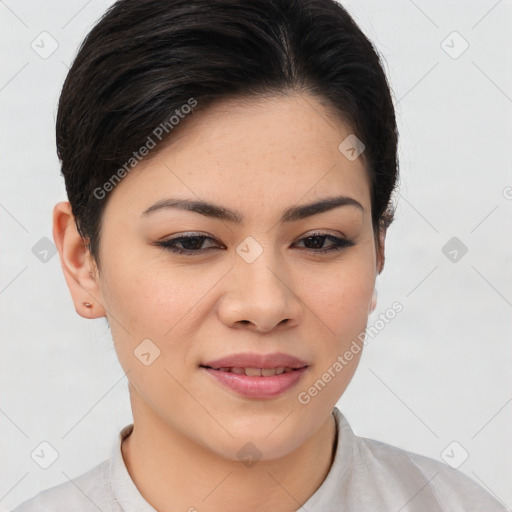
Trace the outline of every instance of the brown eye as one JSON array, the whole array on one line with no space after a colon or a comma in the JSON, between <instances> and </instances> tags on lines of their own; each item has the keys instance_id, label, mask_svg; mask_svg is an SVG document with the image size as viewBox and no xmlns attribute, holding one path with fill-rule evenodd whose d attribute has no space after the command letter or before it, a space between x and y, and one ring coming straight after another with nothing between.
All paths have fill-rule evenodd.
<instances>
[{"instance_id":1,"label":"brown eye","mask_svg":"<svg viewBox=\"0 0 512 512\"><path fill-rule=\"evenodd\" d=\"M323 233L313 233L313 234L303 238L299 242L304 242L307 250L318 253L325 253L333 251L338 251L356 244L350 240ZM326 247L324 245L327 239L332 243Z\"/></svg>"},{"instance_id":2,"label":"brown eye","mask_svg":"<svg viewBox=\"0 0 512 512\"><path fill-rule=\"evenodd\" d=\"M156 245L178 254L191 255L200 255L207 251L222 248L214 238L205 235L189 234L191 235L181 236L166 240L157 242ZM326 253L334 251L339 251L345 248L355 245L351 240L324 233L314 233L298 241L304 243L304 250L315 253ZM210 241L216 244L216 246L204 247L205 241ZM331 242L329 245L325 246L327 240Z\"/></svg>"},{"instance_id":3,"label":"brown eye","mask_svg":"<svg viewBox=\"0 0 512 512\"><path fill-rule=\"evenodd\" d=\"M157 245L171 251L179 254L194 255L202 254L206 250L214 249L217 247L209 247L203 248L204 242L208 240L215 242L217 241L211 237L200 235L188 235L186 236L182 236L167 240L157 242ZM180 244L183 247L179 247Z\"/></svg>"}]
</instances>

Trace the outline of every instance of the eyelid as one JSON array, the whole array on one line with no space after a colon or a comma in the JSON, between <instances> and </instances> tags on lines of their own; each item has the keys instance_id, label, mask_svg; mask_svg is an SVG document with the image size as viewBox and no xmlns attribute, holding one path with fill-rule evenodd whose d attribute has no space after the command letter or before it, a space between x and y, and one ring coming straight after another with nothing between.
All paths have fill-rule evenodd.
<instances>
[{"instance_id":1,"label":"eyelid","mask_svg":"<svg viewBox=\"0 0 512 512\"><path fill-rule=\"evenodd\" d=\"M310 236L319 235L323 235L321 236L327 235L340 237L347 238L345 234L341 231L325 229L313 229L308 231L307 231L299 236L298 239L306 238Z\"/></svg>"},{"instance_id":2,"label":"eyelid","mask_svg":"<svg viewBox=\"0 0 512 512\"><path fill-rule=\"evenodd\" d=\"M214 241L219 244L225 247L216 237L207 233L203 232L191 231L180 233L175 233L169 237L165 237L157 241L157 243L164 242L168 242L172 240L180 239L195 238L203 238ZM314 236L329 236L340 237L349 240L343 232L339 231L324 229L314 229L305 232L297 237L296 240L297 241Z\"/></svg>"},{"instance_id":3,"label":"eyelid","mask_svg":"<svg viewBox=\"0 0 512 512\"><path fill-rule=\"evenodd\" d=\"M225 247L225 245L219 242L215 237L203 233L193 232L186 232L183 234L179 234L171 238L158 241L153 244L161 247L163 249L179 255L196 256L204 255L212 250L218 249L220 247L211 247L196 249L181 249L172 244L177 244L182 243L188 239L198 240L202 240L201 245L206 240L210 240ZM322 246L328 238L332 241L331 245L324 249L316 249L302 248L299 250L307 252L313 255L319 255L338 252L355 244L352 240L348 239L342 232L340 237L332 234L324 230L313 230L302 235L293 244L316 237L324 239Z\"/></svg>"}]
</instances>

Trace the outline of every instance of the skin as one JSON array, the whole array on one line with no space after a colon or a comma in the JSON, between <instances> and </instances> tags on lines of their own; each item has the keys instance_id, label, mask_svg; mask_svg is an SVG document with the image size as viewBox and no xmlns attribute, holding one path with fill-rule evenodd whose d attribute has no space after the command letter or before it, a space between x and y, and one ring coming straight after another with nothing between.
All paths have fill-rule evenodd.
<instances>
[{"instance_id":1,"label":"skin","mask_svg":"<svg viewBox=\"0 0 512 512\"><path fill-rule=\"evenodd\" d=\"M121 445L129 473L145 499L160 512L181 510L216 511L295 511L318 489L332 465L335 431L332 410L350 382L361 356L361 351L305 406L296 396L314 384L366 327L377 274L382 270L385 233L380 233L380 247L372 227L369 177L362 156L351 162L337 148L352 130L318 98L297 94L246 101L224 101L187 120L177 140L133 169L110 194L103 219L100 248L100 273L78 233L67 201L54 206L54 236L63 269L77 312L85 318L107 317L120 363L127 374L135 430ZM237 352L284 352L306 360L310 367L297 386L277 397L262 399L245 398L222 386L199 367L201 363ZM161 199L173 196L206 200L240 212L245 217L241 225L177 209L162 209L144 217L143 211ZM283 209L337 195L350 196L364 207L343 206L289 223L278 222ZM203 252L192 256L175 254L154 244L190 232L214 238L195 245ZM332 239L317 240L316 245L303 240L317 231L353 241L355 245L318 255L318 248L332 247ZM160 356L147 367L134 355L135 348L147 337L160 349ZM254 262L248 264L235 250L250 235L264 250ZM261 459L250 468L240 462L236 453L249 441L261 451Z\"/></svg>"}]
</instances>

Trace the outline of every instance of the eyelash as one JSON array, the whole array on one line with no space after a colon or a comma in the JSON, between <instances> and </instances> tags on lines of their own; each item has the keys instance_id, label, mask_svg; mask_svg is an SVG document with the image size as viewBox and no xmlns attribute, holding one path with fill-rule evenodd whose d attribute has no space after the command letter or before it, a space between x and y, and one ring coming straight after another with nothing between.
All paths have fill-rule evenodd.
<instances>
[{"instance_id":1,"label":"eyelash","mask_svg":"<svg viewBox=\"0 0 512 512\"><path fill-rule=\"evenodd\" d=\"M196 256L201 254L202 250L200 249L192 251L193 250L180 249L175 246L175 244L185 242L183 241L197 240L201 239L216 242L214 238L202 235L188 235L174 238L169 240L156 242L156 245L161 247L164 249L178 254ZM334 243L329 249L304 249L311 251L315 254L329 253L335 251L340 251L356 244L350 240L337 237L329 234L318 232L298 240L301 241L319 237L320 238L329 239ZM215 247L205 249L205 250L216 249Z\"/></svg>"}]
</instances>

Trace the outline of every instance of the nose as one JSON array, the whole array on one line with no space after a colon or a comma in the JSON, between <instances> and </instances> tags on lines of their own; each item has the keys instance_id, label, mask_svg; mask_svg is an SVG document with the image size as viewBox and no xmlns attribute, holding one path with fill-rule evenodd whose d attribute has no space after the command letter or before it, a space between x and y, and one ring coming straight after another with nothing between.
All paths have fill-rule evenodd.
<instances>
[{"instance_id":1,"label":"nose","mask_svg":"<svg viewBox=\"0 0 512 512\"><path fill-rule=\"evenodd\" d=\"M246 262L243 258L236 256L233 270L229 273L228 285L222 298L218 310L219 317L226 325L233 328L248 328L258 332L265 333L284 326L291 327L298 324L303 310L300 300L294 287L294 277L291 273L278 258L273 256L271 250L265 250L256 260L251 263Z\"/></svg>"}]
</instances>

